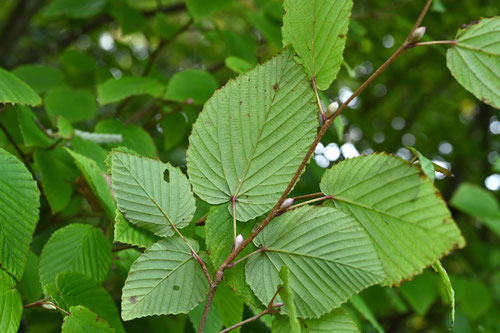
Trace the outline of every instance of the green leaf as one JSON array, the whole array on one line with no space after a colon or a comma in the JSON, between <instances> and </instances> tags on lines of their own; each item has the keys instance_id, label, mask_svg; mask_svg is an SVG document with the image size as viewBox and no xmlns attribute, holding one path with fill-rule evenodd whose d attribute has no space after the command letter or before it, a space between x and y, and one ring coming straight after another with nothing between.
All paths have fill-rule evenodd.
<instances>
[{"instance_id":1,"label":"green leaf","mask_svg":"<svg viewBox=\"0 0 500 333\"><path fill-rule=\"evenodd\" d=\"M179 112L176 112L169 115L159 123L163 131L164 143L164 150L167 151L179 145L180 142L184 139L189 127L185 115Z\"/></svg>"},{"instance_id":2,"label":"green leaf","mask_svg":"<svg viewBox=\"0 0 500 333\"><path fill-rule=\"evenodd\" d=\"M138 156L132 154L115 151L112 155L112 180L114 195L118 208L122 211L129 222L151 231L159 236L166 237L174 234L173 224L179 229L186 227L192 219L196 209L194 196L192 194L190 185L186 177L180 170L160 161ZM165 173L169 176L169 181L164 181Z\"/></svg>"},{"instance_id":3,"label":"green leaf","mask_svg":"<svg viewBox=\"0 0 500 333\"><path fill-rule=\"evenodd\" d=\"M214 267L219 267L231 252L233 243L233 229L232 218L227 208L223 205L211 207L205 223L206 242L207 248L210 254L210 259ZM260 301L256 300L255 296L245 280L244 264L241 263L225 271L225 280L232 289L248 303L252 304L256 307L260 306ZM245 238L249 236L254 226L256 221L251 221L244 223L237 223L237 232ZM248 245L236 259L238 259L256 250L252 243Z\"/></svg>"},{"instance_id":4,"label":"green leaf","mask_svg":"<svg viewBox=\"0 0 500 333\"><path fill-rule=\"evenodd\" d=\"M45 245L40 258L40 265L39 272L41 285L54 284L59 273L64 272L76 272L84 274L92 278L98 282L102 282L106 277L109 271L111 262L111 246L104 236L102 231L90 225L80 224L71 224L55 231Z\"/></svg>"},{"instance_id":5,"label":"green leaf","mask_svg":"<svg viewBox=\"0 0 500 333\"><path fill-rule=\"evenodd\" d=\"M71 18L78 19L87 18L95 15L101 13L107 4L109 0L88 0L84 1L76 0L52 0L49 4L44 10L44 15L48 17L57 16L66 16Z\"/></svg>"},{"instance_id":6,"label":"green leaf","mask_svg":"<svg viewBox=\"0 0 500 333\"><path fill-rule=\"evenodd\" d=\"M64 84L64 74L57 68L45 65L35 64L31 64L29 65L22 65L15 68L12 73L25 82L35 90L38 94L42 94L54 87L59 86Z\"/></svg>"},{"instance_id":7,"label":"green leaf","mask_svg":"<svg viewBox=\"0 0 500 333\"><path fill-rule=\"evenodd\" d=\"M201 267L191 254L191 250L180 237L176 236L159 241L146 250L133 264L122 291L122 319L127 320L154 315L187 313L197 305L205 296L208 290L208 283ZM199 248L198 244L192 240L191 245L196 252Z\"/></svg>"},{"instance_id":8,"label":"green leaf","mask_svg":"<svg viewBox=\"0 0 500 333\"><path fill-rule=\"evenodd\" d=\"M57 126L58 130L57 134L60 138L69 140L70 139L74 136L74 131L72 126L70 122L60 115L57 119Z\"/></svg>"},{"instance_id":9,"label":"green leaf","mask_svg":"<svg viewBox=\"0 0 500 333\"><path fill-rule=\"evenodd\" d=\"M335 165L324 173L320 186L323 193L334 196L334 204L354 218L368 233L381 260L386 276L384 285L396 284L419 273L426 267L454 249L465 246L465 241L455 223L444 201L430 179L421 175L421 171L400 158L383 154L374 154L346 160Z\"/></svg>"},{"instance_id":10,"label":"green leaf","mask_svg":"<svg viewBox=\"0 0 500 333\"><path fill-rule=\"evenodd\" d=\"M28 107L19 105L20 106L14 106L13 109L17 114L19 125L20 130L24 141L25 146L30 147L42 147L47 148L53 145L56 141L56 139L49 137L40 127L36 121L36 117L32 110Z\"/></svg>"},{"instance_id":11,"label":"green leaf","mask_svg":"<svg viewBox=\"0 0 500 333\"><path fill-rule=\"evenodd\" d=\"M62 327L62 333L114 333L115 331L105 320L85 307L83 306L71 306L70 311L71 315L65 316Z\"/></svg>"},{"instance_id":12,"label":"green leaf","mask_svg":"<svg viewBox=\"0 0 500 333\"><path fill-rule=\"evenodd\" d=\"M14 333L18 332L22 312L23 308L21 297L17 289L10 289L0 292L0 332L9 333Z\"/></svg>"},{"instance_id":13,"label":"green leaf","mask_svg":"<svg viewBox=\"0 0 500 333\"><path fill-rule=\"evenodd\" d=\"M71 141L71 146L72 150L79 154L87 157L95 161L101 170L107 170L105 162L108 152L107 150L103 148L98 144L93 141L83 139L75 135Z\"/></svg>"},{"instance_id":14,"label":"green leaf","mask_svg":"<svg viewBox=\"0 0 500 333\"><path fill-rule=\"evenodd\" d=\"M35 106L39 105L43 102L40 97L30 86L13 74L1 68L0 69L0 103L4 103L19 104Z\"/></svg>"},{"instance_id":15,"label":"green leaf","mask_svg":"<svg viewBox=\"0 0 500 333\"><path fill-rule=\"evenodd\" d=\"M117 119L107 119L99 122L96 126L95 131L99 133L121 134L124 140L120 143L110 144L107 146L114 147L125 146L132 149L138 153L150 157L156 157L157 154L155 145L149 133L137 125L126 125L122 123Z\"/></svg>"},{"instance_id":16,"label":"green leaf","mask_svg":"<svg viewBox=\"0 0 500 333\"><path fill-rule=\"evenodd\" d=\"M27 303L35 302L41 298L43 291L40 284L39 275L39 258L34 252L30 251L28 254L28 257L26 267L24 274L20 283L20 289L23 296Z\"/></svg>"},{"instance_id":17,"label":"green leaf","mask_svg":"<svg viewBox=\"0 0 500 333\"><path fill-rule=\"evenodd\" d=\"M282 45L282 38L280 29L281 27L281 20L277 22L269 17L269 15L263 11L256 12L249 12L247 15L249 20L262 34L264 38L268 41L270 45L274 46L275 49L280 49Z\"/></svg>"},{"instance_id":18,"label":"green leaf","mask_svg":"<svg viewBox=\"0 0 500 333\"><path fill-rule=\"evenodd\" d=\"M208 16L213 13L228 6L232 3L232 0L213 0L209 1L201 0L186 0L186 4L189 12L193 18L197 20L204 17Z\"/></svg>"},{"instance_id":19,"label":"green leaf","mask_svg":"<svg viewBox=\"0 0 500 333\"><path fill-rule=\"evenodd\" d=\"M227 284L226 282L222 281L217 288L217 291L214 297L214 301L213 306L217 307L219 313L223 323L225 327L229 327L242 321L243 319L243 308L244 304L243 299L237 296L234 292ZM234 332L239 332L239 327L233 331Z\"/></svg>"},{"instance_id":20,"label":"green leaf","mask_svg":"<svg viewBox=\"0 0 500 333\"><path fill-rule=\"evenodd\" d=\"M347 37L347 32L353 4L351 0L317 0L313 1L285 0L284 5L286 14L283 19L283 26L282 30L284 46L292 44L300 59L300 63L303 63L310 79L315 79L318 89L323 90L328 89L340 69L343 59L343 52Z\"/></svg>"},{"instance_id":21,"label":"green leaf","mask_svg":"<svg viewBox=\"0 0 500 333\"><path fill-rule=\"evenodd\" d=\"M296 171L314 138L317 123L313 92L301 67L293 61L293 54L289 49L262 65L230 82L223 88L217 91L206 104L193 127L188 152L188 174L196 194L211 204L229 203L228 208L231 212L231 199L236 196L236 216L238 220L247 221L268 211L278 200Z\"/></svg>"},{"instance_id":22,"label":"green leaf","mask_svg":"<svg viewBox=\"0 0 500 333\"><path fill-rule=\"evenodd\" d=\"M166 100L175 101L180 103L197 104L201 104L205 103L219 86L217 80L209 73L203 70L197 69L188 69L174 74L168 83L166 92L163 98Z\"/></svg>"},{"instance_id":23,"label":"green leaf","mask_svg":"<svg viewBox=\"0 0 500 333\"><path fill-rule=\"evenodd\" d=\"M438 261L432 265L432 267L440 276L443 283L450 302L451 311L452 327L455 321L455 293L450 279L447 272L446 271L442 265L440 261Z\"/></svg>"},{"instance_id":24,"label":"green leaf","mask_svg":"<svg viewBox=\"0 0 500 333\"><path fill-rule=\"evenodd\" d=\"M215 333L220 332L224 325L221 316L219 312L219 308L213 304L208 315L205 328L203 333ZM197 330L200 324L206 302L206 300L197 305L193 310L189 312L189 318L192 324L194 329Z\"/></svg>"},{"instance_id":25,"label":"green leaf","mask_svg":"<svg viewBox=\"0 0 500 333\"><path fill-rule=\"evenodd\" d=\"M143 95L149 95L153 97L160 97L164 90L164 85L156 79L145 77L124 77L118 80L111 78L105 82L98 85L97 89L100 105L103 105L116 102L132 96Z\"/></svg>"},{"instance_id":26,"label":"green leaf","mask_svg":"<svg viewBox=\"0 0 500 333\"><path fill-rule=\"evenodd\" d=\"M253 66L245 60L241 58L234 56L230 56L225 59L225 64L228 68L237 73L240 74L244 73L250 70Z\"/></svg>"},{"instance_id":27,"label":"green leaf","mask_svg":"<svg viewBox=\"0 0 500 333\"><path fill-rule=\"evenodd\" d=\"M45 107L48 114L56 124L58 116L62 116L71 123L74 123L93 118L96 114L98 109L95 97L92 93L86 90L74 90L66 85L49 90L45 96Z\"/></svg>"},{"instance_id":28,"label":"green leaf","mask_svg":"<svg viewBox=\"0 0 500 333\"><path fill-rule=\"evenodd\" d=\"M454 193L450 201L450 205L459 210L475 217L482 221L485 225L499 236L500 236L500 207L498 201L492 193L483 188L473 184L467 183L462 183Z\"/></svg>"},{"instance_id":29,"label":"green leaf","mask_svg":"<svg viewBox=\"0 0 500 333\"><path fill-rule=\"evenodd\" d=\"M22 278L34 230L39 217L40 194L36 184L31 174L24 165L17 158L0 147L0 164L1 168L0 177L0 264L6 271L10 273L18 280Z\"/></svg>"},{"instance_id":30,"label":"green leaf","mask_svg":"<svg viewBox=\"0 0 500 333\"><path fill-rule=\"evenodd\" d=\"M412 153L419 161L420 167L427 177L433 181L435 180L435 172L434 163L413 147L406 146L408 147L405 148L408 148Z\"/></svg>"},{"instance_id":31,"label":"green leaf","mask_svg":"<svg viewBox=\"0 0 500 333\"><path fill-rule=\"evenodd\" d=\"M278 292L287 308L289 323L289 328L288 332L295 333L300 333L301 329L300 324L297 318L296 307L295 307L293 291L290 285L290 272L288 266L281 266L279 274L280 278L283 282L282 289Z\"/></svg>"},{"instance_id":32,"label":"green leaf","mask_svg":"<svg viewBox=\"0 0 500 333\"><path fill-rule=\"evenodd\" d=\"M362 295L355 295L349 300L349 304L353 306L358 312L362 314L363 317L367 319L370 323L376 330L376 331L380 333L384 333L385 332L377 320L376 316L374 314L370 308L365 302L361 296Z\"/></svg>"},{"instance_id":33,"label":"green leaf","mask_svg":"<svg viewBox=\"0 0 500 333\"><path fill-rule=\"evenodd\" d=\"M301 332L306 333L319 333L324 332L347 333L356 333L360 332L357 326L345 310L340 308L333 311L329 314L323 316L317 319L305 319L301 324ZM290 325L286 316L279 315L273 320L272 333L285 333L290 332Z\"/></svg>"},{"instance_id":34,"label":"green leaf","mask_svg":"<svg viewBox=\"0 0 500 333\"><path fill-rule=\"evenodd\" d=\"M69 154L73 157L78 168L82 173L91 189L97 198L110 221L114 221L115 217L116 206L111 193L110 186L105 176L104 171L100 169L95 161L91 159L65 148Z\"/></svg>"},{"instance_id":35,"label":"green leaf","mask_svg":"<svg viewBox=\"0 0 500 333\"><path fill-rule=\"evenodd\" d=\"M295 296L295 304L297 308L297 316L303 318L317 318L346 302L348 298L366 288L383 281L384 273L368 236L353 218L341 211L331 207L316 207L304 206L286 213L278 217L261 232L254 240L255 245L266 250L250 257L246 265L246 278L256 295L264 304L268 304L276 291L280 280L278 275L281 266L285 265L290 268L291 288Z\"/></svg>"},{"instance_id":36,"label":"green leaf","mask_svg":"<svg viewBox=\"0 0 500 333\"><path fill-rule=\"evenodd\" d=\"M124 218L122 213L117 209L114 230L114 242L119 242L136 246L142 248L146 248L150 246L158 240L159 238L151 232L147 230L134 225L129 222Z\"/></svg>"},{"instance_id":37,"label":"green leaf","mask_svg":"<svg viewBox=\"0 0 500 333\"><path fill-rule=\"evenodd\" d=\"M17 282L14 277L5 270L0 267L0 292L2 292L9 289L13 289L16 286Z\"/></svg>"},{"instance_id":38,"label":"green leaf","mask_svg":"<svg viewBox=\"0 0 500 333\"><path fill-rule=\"evenodd\" d=\"M63 148L58 148L50 150L37 149L34 154L34 162L41 174L41 181L43 190L53 214L57 213L66 207L70 200L73 192L72 182L73 183L78 174L72 159Z\"/></svg>"},{"instance_id":39,"label":"green leaf","mask_svg":"<svg viewBox=\"0 0 500 333\"><path fill-rule=\"evenodd\" d=\"M496 108L500 108L500 74L498 70L500 63L500 16L489 18L483 18L472 22L459 30L456 36L456 45L452 46L447 52L447 65L451 73L460 84L482 101Z\"/></svg>"},{"instance_id":40,"label":"green leaf","mask_svg":"<svg viewBox=\"0 0 500 333\"><path fill-rule=\"evenodd\" d=\"M118 314L116 307L112 298L105 289L94 280L82 274L74 272L65 272L58 275L56 281L56 290L52 284L51 290L56 293L58 305L69 311L71 307L81 305L103 318L106 322L110 324L117 333L125 333L123 326Z\"/></svg>"},{"instance_id":41,"label":"green leaf","mask_svg":"<svg viewBox=\"0 0 500 333\"><path fill-rule=\"evenodd\" d=\"M435 301L439 294L439 278L429 270L425 270L421 275L416 276L413 280L405 282L401 285L399 289L402 295L418 315L425 316L431 306Z\"/></svg>"},{"instance_id":42,"label":"green leaf","mask_svg":"<svg viewBox=\"0 0 500 333\"><path fill-rule=\"evenodd\" d=\"M460 308L471 320L475 320L487 313L487 311L493 303L491 291L485 283L478 279L462 279L453 282L456 288L456 298Z\"/></svg>"}]
</instances>

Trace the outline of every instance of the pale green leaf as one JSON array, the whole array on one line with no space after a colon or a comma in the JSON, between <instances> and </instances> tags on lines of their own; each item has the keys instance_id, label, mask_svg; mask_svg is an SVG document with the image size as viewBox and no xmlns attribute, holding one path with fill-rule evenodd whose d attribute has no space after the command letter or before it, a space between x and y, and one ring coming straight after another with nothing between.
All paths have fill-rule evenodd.
<instances>
[{"instance_id":1,"label":"pale green leaf","mask_svg":"<svg viewBox=\"0 0 500 333\"><path fill-rule=\"evenodd\" d=\"M154 315L187 313L202 301L208 290L208 283L201 267L192 254L190 249L180 237L176 236L159 241L146 250L134 263L131 268L129 274L122 291L122 319L127 320ZM190 241L191 245L196 252L199 248L196 242Z\"/></svg>"},{"instance_id":2,"label":"pale green leaf","mask_svg":"<svg viewBox=\"0 0 500 333\"><path fill-rule=\"evenodd\" d=\"M25 271L21 281L20 282L19 290L21 291L23 298L28 303L34 302L42 298L43 291L40 284L39 275L39 258L34 252L31 251L28 253L28 257Z\"/></svg>"},{"instance_id":3,"label":"pale green leaf","mask_svg":"<svg viewBox=\"0 0 500 333\"><path fill-rule=\"evenodd\" d=\"M58 136L63 139L67 139L68 140L72 138L74 134L74 130L70 122L60 115L57 119L57 126L58 130L57 135Z\"/></svg>"},{"instance_id":4,"label":"pale green leaf","mask_svg":"<svg viewBox=\"0 0 500 333\"><path fill-rule=\"evenodd\" d=\"M196 209L194 197L189 183L186 177L180 170L160 161L138 156L132 154L115 151L112 155L112 180L114 195L117 205L128 221L153 232L159 236L167 237L174 234L173 224L179 229L186 227L192 219ZM164 173L168 174L169 180L164 181Z\"/></svg>"},{"instance_id":5,"label":"pale green leaf","mask_svg":"<svg viewBox=\"0 0 500 333\"><path fill-rule=\"evenodd\" d=\"M435 170L433 162L426 157L419 151L416 148L407 146L406 148L407 148L411 151L414 156L415 159L418 159L420 167L427 177L433 181L435 180Z\"/></svg>"},{"instance_id":6,"label":"pale green leaf","mask_svg":"<svg viewBox=\"0 0 500 333\"><path fill-rule=\"evenodd\" d=\"M211 74L203 70L197 69L189 69L177 73L172 77L168 83L166 92L163 98L167 100L190 104L204 104L218 87L218 82Z\"/></svg>"},{"instance_id":7,"label":"pale green leaf","mask_svg":"<svg viewBox=\"0 0 500 333\"><path fill-rule=\"evenodd\" d=\"M71 306L70 311L71 315L65 317L62 326L62 333L114 333L115 331L104 319L83 306Z\"/></svg>"},{"instance_id":8,"label":"pale green leaf","mask_svg":"<svg viewBox=\"0 0 500 333\"><path fill-rule=\"evenodd\" d=\"M482 101L495 107L500 109L500 16L489 18L483 18L472 22L459 30L455 38L456 42L447 52L447 65L451 73L460 84Z\"/></svg>"},{"instance_id":9,"label":"pale green leaf","mask_svg":"<svg viewBox=\"0 0 500 333\"><path fill-rule=\"evenodd\" d=\"M114 242L119 242L136 246L142 248L146 248L150 246L158 240L159 238L151 232L147 230L134 225L129 222L124 218L122 213L117 209L114 230Z\"/></svg>"},{"instance_id":10,"label":"pale green leaf","mask_svg":"<svg viewBox=\"0 0 500 333\"><path fill-rule=\"evenodd\" d=\"M412 280L404 282L399 289L401 294L415 312L422 317L426 315L432 305L436 300L439 294L439 277L427 269L421 274L417 276Z\"/></svg>"},{"instance_id":11,"label":"pale green leaf","mask_svg":"<svg viewBox=\"0 0 500 333\"><path fill-rule=\"evenodd\" d=\"M34 89L37 93L42 94L48 90L54 87L64 84L64 74L57 68L45 65L37 64L30 64L28 65L22 65L15 68L12 73L25 82Z\"/></svg>"},{"instance_id":12,"label":"pale green leaf","mask_svg":"<svg viewBox=\"0 0 500 333\"><path fill-rule=\"evenodd\" d=\"M291 288L294 294L298 318L317 318L346 302L348 298L366 288L383 281L384 273L368 236L352 217L341 211L332 207L314 207L306 206L288 212L278 217L261 232L254 240L255 245L266 250L250 257L246 265L246 278L256 295L264 304L268 304L280 284L279 273L280 267L284 265L289 266Z\"/></svg>"},{"instance_id":13,"label":"pale green leaf","mask_svg":"<svg viewBox=\"0 0 500 333\"><path fill-rule=\"evenodd\" d=\"M34 230L38 220L40 200L39 202L40 193L32 176L23 163L15 157L0 147L0 164L1 168L0 177L0 265L18 280L22 278Z\"/></svg>"},{"instance_id":14,"label":"pale green leaf","mask_svg":"<svg viewBox=\"0 0 500 333\"><path fill-rule=\"evenodd\" d=\"M0 103L4 103L19 104L35 106L40 105L42 101L40 97L30 86L13 74L1 68L0 69Z\"/></svg>"},{"instance_id":15,"label":"pale green leaf","mask_svg":"<svg viewBox=\"0 0 500 333\"><path fill-rule=\"evenodd\" d=\"M49 90L45 96L44 102L47 113L51 118L54 123L56 123L58 116L62 116L71 123L79 122L85 120L93 118L96 115L98 108L95 96L90 92L86 90L75 90L67 86L60 86Z\"/></svg>"},{"instance_id":16,"label":"pale green leaf","mask_svg":"<svg viewBox=\"0 0 500 333\"><path fill-rule=\"evenodd\" d=\"M204 200L212 204L228 203L228 210L232 211L231 206L232 198L236 197L236 215L238 220L247 221L268 211L278 200L296 171L314 138L317 124L314 95L301 66L297 65L290 50L285 51L262 65L230 82L223 88L217 91L206 104L193 127L188 152L188 173L195 192Z\"/></svg>"},{"instance_id":17,"label":"pale green leaf","mask_svg":"<svg viewBox=\"0 0 500 333\"><path fill-rule=\"evenodd\" d=\"M78 168L82 173L92 191L97 198L107 216L110 221L113 221L115 217L116 206L112 196L110 186L105 176L104 171L99 168L94 160L74 152L66 148L66 149L74 159Z\"/></svg>"},{"instance_id":18,"label":"pale green leaf","mask_svg":"<svg viewBox=\"0 0 500 333\"><path fill-rule=\"evenodd\" d=\"M105 289L94 280L82 274L74 272L65 272L58 275L56 281L56 288L52 285L48 285L45 289L51 290L51 297L55 296L59 306L63 307L68 312L72 306L81 305L103 318L106 322L110 324L117 333L125 333L123 326L118 314L118 311L112 298Z\"/></svg>"},{"instance_id":19,"label":"pale green leaf","mask_svg":"<svg viewBox=\"0 0 500 333\"><path fill-rule=\"evenodd\" d=\"M164 89L164 85L156 79L145 77L123 77L118 80L113 78L111 78L103 83L99 84L97 88L100 105L103 105L116 102L132 96L143 95L149 95L153 97L160 97Z\"/></svg>"},{"instance_id":20,"label":"pale green leaf","mask_svg":"<svg viewBox=\"0 0 500 333\"><path fill-rule=\"evenodd\" d=\"M282 31L284 45L292 44L300 59L307 71L310 79L315 79L318 89L327 90L336 77L343 60L343 53L347 37L348 26L353 4L351 0L314 0L310 1L292 0L284 0L285 13Z\"/></svg>"},{"instance_id":21,"label":"pale green leaf","mask_svg":"<svg viewBox=\"0 0 500 333\"><path fill-rule=\"evenodd\" d=\"M355 219L358 224L363 227L370 236L377 254L381 260L386 276L384 284L389 285L396 284L419 273L426 267L454 249L463 247L465 242L442 198L430 179L421 176L419 168L409 165L406 161L396 157L383 154L374 154L346 160L335 165L324 173L320 186L323 193L334 196L334 204Z\"/></svg>"},{"instance_id":22,"label":"pale green leaf","mask_svg":"<svg viewBox=\"0 0 500 333\"><path fill-rule=\"evenodd\" d=\"M495 195L489 191L476 185L468 183L462 183L454 193L450 201L451 206L467 214L474 216L480 220L489 228L499 236L500 236L500 207Z\"/></svg>"},{"instance_id":23,"label":"pale green leaf","mask_svg":"<svg viewBox=\"0 0 500 333\"><path fill-rule=\"evenodd\" d=\"M301 329L300 324L297 318L296 307L295 307L293 291L292 291L290 283L290 271L288 266L281 266L279 275L283 283L282 288L279 293L287 310L289 322L289 328L288 332L295 333L300 333Z\"/></svg>"},{"instance_id":24,"label":"pale green leaf","mask_svg":"<svg viewBox=\"0 0 500 333\"><path fill-rule=\"evenodd\" d=\"M59 273L64 272L76 272L84 274L92 278L98 282L102 282L106 277L109 271L111 262L111 245L103 235L102 231L90 225L82 224L71 224L59 229L53 233L45 245L41 254L39 272L41 285L54 284Z\"/></svg>"},{"instance_id":25,"label":"pale green leaf","mask_svg":"<svg viewBox=\"0 0 500 333\"><path fill-rule=\"evenodd\" d=\"M347 333L356 333L360 332L357 326L345 310L341 308L339 308L317 319L306 319L301 322L301 333L320 333L324 332ZM273 321L272 333L286 333L290 332L290 327L289 320L284 315L277 315Z\"/></svg>"},{"instance_id":26,"label":"pale green leaf","mask_svg":"<svg viewBox=\"0 0 500 333\"><path fill-rule=\"evenodd\" d=\"M71 157L63 148L58 148L49 150L39 149L34 152L34 162L40 171L41 177L42 188L53 213L54 214L60 211L66 207L70 200L73 192L73 188L72 184L79 174Z\"/></svg>"},{"instance_id":27,"label":"pale green leaf","mask_svg":"<svg viewBox=\"0 0 500 333\"><path fill-rule=\"evenodd\" d=\"M22 312L23 308L21 297L17 289L8 289L0 292L0 332L5 333L14 333L18 332Z\"/></svg>"},{"instance_id":28,"label":"pale green leaf","mask_svg":"<svg viewBox=\"0 0 500 333\"><path fill-rule=\"evenodd\" d=\"M451 311L452 327L455 321L455 293L450 279L447 272L440 261L438 261L432 265L433 269L439 274L443 283L450 302Z\"/></svg>"},{"instance_id":29,"label":"pale green leaf","mask_svg":"<svg viewBox=\"0 0 500 333\"><path fill-rule=\"evenodd\" d=\"M241 58L234 56L230 56L225 59L225 65L230 69L235 72L239 74L244 73L251 69L253 66L245 60Z\"/></svg>"}]
</instances>

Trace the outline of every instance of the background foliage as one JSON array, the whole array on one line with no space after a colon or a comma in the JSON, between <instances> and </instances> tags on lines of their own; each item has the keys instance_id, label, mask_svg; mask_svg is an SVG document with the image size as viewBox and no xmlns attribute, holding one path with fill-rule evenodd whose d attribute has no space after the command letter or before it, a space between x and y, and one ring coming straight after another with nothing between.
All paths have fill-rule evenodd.
<instances>
[{"instance_id":1,"label":"background foliage","mask_svg":"<svg viewBox=\"0 0 500 333\"><path fill-rule=\"evenodd\" d=\"M185 315L149 317L117 324L117 308L128 269L140 253L135 248L111 252L112 224L117 210L102 173L112 161L105 162L107 151L120 145L145 156L155 157L185 170L189 134L201 108L214 91L229 80L272 57L281 48L282 2L277 0L206 1L150 0L90 0L85 2L62 0L5 0L0 6L0 75L11 100L25 96L28 106L3 106L0 113L0 147L17 156L33 174L41 191L40 214L20 289L22 302L11 289L8 277L2 277L1 314L5 303L12 309L41 299L41 282L51 282L52 289L44 292L60 299L77 315L63 324L69 332L79 325L79 318L92 318L96 313L116 328L131 332L192 332L200 319L202 306ZM415 146L422 154L449 167L454 176L435 180L467 241L467 247L443 260L455 288L457 305L454 332L500 332L500 247L500 211L497 192L500 188L500 163L496 163L500 145L499 111L477 100L454 80L446 66L446 46L439 45L406 51L343 115L343 126L332 127L322 140L324 145L352 143L358 152L386 151L407 158L411 156L405 146ZM344 53L345 61L332 86L325 94L326 99L346 99L394 50L406 36L422 6L421 1L355 1ZM363 331L413 331L440 332L450 328L450 309L442 282L435 272L429 270L396 288L372 287L351 300L345 307ZM498 15L498 4L493 0L455 1L435 0L423 23L428 28L424 40L452 39L460 25L481 17ZM56 332L61 330L62 315L36 306L23 311L20 330L24 332ZM32 184L18 186L24 191L16 201L1 207L15 207L23 220L23 228L34 227L33 216L38 207ZM294 191L294 195L316 192L325 169L312 161ZM231 318L224 296L215 300L212 323L215 331ZM133 235L139 248L149 247L156 239L157 230ZM266 331L270 321L265 317L240 331ZM0 154L0 179L12 168L20 169ZM75 258L70 268L54 264L61 255ZM208 208L198 199L195 220L207 213ZM115 225L116 239L126 231L124 218ZM203 228L188 226L196 240L203 240ZM98 254L99 262L89 263L85 260L91 250ZM340 158L352 156L352 146L344 145ZM207 221L207 233L217 226L217 221ZM253 310L245 305L244 315L249 318ZM29 246L21 238L13 247ZM74 296L75 286L82 286L82 294ZM11 262L14 272L20 264L15 258ZM109 329L97 321L95 329ZM32 204L23 201L21 197L32 197ZM38 94L30 94L29 86Z\"/></svg>"}]
</instances>

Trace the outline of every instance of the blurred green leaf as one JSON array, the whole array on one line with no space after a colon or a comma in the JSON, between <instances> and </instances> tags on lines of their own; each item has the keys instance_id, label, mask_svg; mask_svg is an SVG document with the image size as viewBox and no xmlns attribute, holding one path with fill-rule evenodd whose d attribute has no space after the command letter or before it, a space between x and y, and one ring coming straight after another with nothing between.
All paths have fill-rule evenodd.
<instances>
[{"instance_id":1,"label":"blurred green leaf","mask_svg":"<svg viewBox=\"0 0 500 333\"><path fill-rule=\"evenodd\" d=\"M52 0L49 4L44 10L44 14L48 17L57 16L65 16L76 19L87 18L98 14L103 11L104 7L108 4L108 0L87 0L83 1L77 0Z\"/></svg>"},{"instance_id":2,"label":"blurred green leaf","mask_svg":"<svg viewBox=\"0 0 500 333\"><path fill-rule=\"evenodd\" d=\"M209 1L199 0L186 0L187 7L189 12L194 19L199 19L210 15L211 14L228 6L232 3L232 0L213 0Z\"/></svg>"},{"instance_id":3,"label":"blurred green leaf","mask_svg":"<svg viewBox=\"0 0 500 333\"><path fill-rule=\"evenodd\" d=\"M212 75L205 71L198 69L187 69L173 75L173 76L168 83L166 92L163 98L170 101L175 101L180 103L193 104L191 103L199 104L204 104L218 87L218 82Z\"/></svg>"},{"instance_id":4,"label":"blurred green leaf","mask_svg":"<svg viewBox=\"0 0 500 333\"><path fill-rule=\"evenodd\" d=\"M148 94L154 97L160 97L165 87L156 79L144 77L124 77L119 80L112 78L103 83L99 84L97 88L98 92L100 106L103 105L116 102L132 96Z\"/></svg>"},{"instance_id":5,"label":"blurred green leaf","mask_svg":"<svg viewBox=\"0 0 500 333\"><path fill-rule=\"evenodd\" d=\"M35 90L38 94L42 94L51 89L57 86L64 85L65 80L62 72L57 68L45 65L37 64L29 65L22 65L15 68L12 73L25 82Z\"/></svg>"},{"instance_id":6,"label":"blurred green leaf","mask_svg":"<svg viewBox=\"0 0 500 333\"><path fill-rule=\"evenodd\" d=\"M73 90L72 88L65 86L61 86L52 89L48 91L45 97L44 102L46 110L51 119L56 123L58 116L62 116L71 123L74 123L93 118L96 115L98 108L95 96L91 92L84 90Z\"/></svg>"},{"instance_id":7,"label":"blurred green leaf","mask_svg":"<svg viewBox=\"0 0 500 333\"><path fill-rule=\"evenodd\" d=\"M0 68L0 103L6 103L28 105L35 106L40 105L42 101L40 97L30 86L20 79L15 75L9 72L4 69Z\"/></svg>"}]
</instances>

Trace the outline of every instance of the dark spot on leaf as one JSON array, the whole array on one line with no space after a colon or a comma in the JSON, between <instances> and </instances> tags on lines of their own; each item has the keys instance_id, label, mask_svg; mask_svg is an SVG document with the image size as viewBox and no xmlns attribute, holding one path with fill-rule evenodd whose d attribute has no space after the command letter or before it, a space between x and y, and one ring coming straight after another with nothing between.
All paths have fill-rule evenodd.
<instances>
[{"instance_id":1,"label":"dark spot on leaf","mask_svg":"<svg viewBox=\"0 0 500 333\"><path fill-rule=\"evenodd\" d=\"M169 170L167 169L165 169L163 175L163 177L164 181L168 182L170 181L169 174Z\"/></svg>"},{"instance_id":2,"label":"dark spot on leaf","mask_svg":"<svg viewBox=\"0 0 500 333\"><path fill-rule=\"evenodd\" d=\"M178 290L181 288L177 285L174 285L173 288L173 290Z\"/></svg>"},{"instance_id":3,"label":"dark spot on leaf","mask_svg":"<svg viewBox=\"0 0 500 333\"><path fill-rule=\"evenodd\" d=\"M446 218L443 218L442 221L443 224L447 223L446 222Z\"/></svg>"},{"instance_id":4,"label":"dark spot on leaf","mask_svg":"<svg viewBox=\"0 0 500 333\"><path fill-rule=\"evenodd\" d=\"M339 34L338 37L342 39L346 37L345 36L344 34Z\"/></svg>"},{"instance_id":5,"label":"dark spot on leaf","mask_svg":"<svg viewBox=\"0 0 500 333\"><path fill-rule=\"evenodd\" d=\"M248 113L245 115L250 118L250 114Z\"/></svg>"},{"instance_id":6,"label":"dark spot on leaf","mask_svg":"<svg viewBox=\"0 0 500 333\"><path fill-rule=\"evenodd\" d=\"M275 83L273 86L273 90L278 91L280 88L279 83Z\"/></svg>"},{"instance_id":7,"label":"dark spot on leaf","mask_svg":"<svg viewBox=\"0 0 500 333\"><path fill-rule=\"evenodd\" d=\"M130 299L129 299L132 304L134 304L138 301L137 300L135 296L131 296Z\"/></svg>"},{"instance_id":8,"label":"dark spot on leaf","mask_svg":"<svg viewBox=\"0 0 500 333\"><path fill-rule=\"evenodd\" d=\"M242 105L243 103L244 102L240 100L239 104Z\"/></svg>"}]
</instances>

